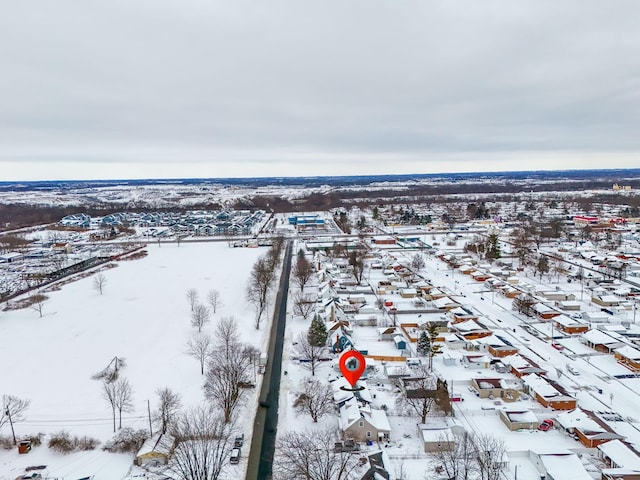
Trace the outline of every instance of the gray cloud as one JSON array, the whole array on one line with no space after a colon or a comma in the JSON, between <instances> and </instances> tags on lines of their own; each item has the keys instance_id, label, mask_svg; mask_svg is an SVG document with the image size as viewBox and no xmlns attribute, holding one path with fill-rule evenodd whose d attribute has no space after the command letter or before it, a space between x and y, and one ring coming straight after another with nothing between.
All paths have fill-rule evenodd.
<instances>
[{"instance_id":1,"label":"gray cloud","mask_svg":"<svg viewBox=\"0 0 640 480\"><path fill-rule=\"evenodd\" d=\"M109 165L118 165L117 177L148 176L149 164L160 165L164 176L221 176L389 173L502 169L598 167L608 157L607 167L636 166L640 140L636 132L639 123L640 65L634 60L640 45L640 4L633 0L612 3L597 1L425 1L383 2L378 0L305 2L291 0L255 1L153 0L93 2L35 0L31 2L7 2L0 13L0 159L4 164L0 180L46 177L75 178L79 168L87 177L111 175ZM521 165L525 157L533 164Z\"/></svg>"}]
</instances>

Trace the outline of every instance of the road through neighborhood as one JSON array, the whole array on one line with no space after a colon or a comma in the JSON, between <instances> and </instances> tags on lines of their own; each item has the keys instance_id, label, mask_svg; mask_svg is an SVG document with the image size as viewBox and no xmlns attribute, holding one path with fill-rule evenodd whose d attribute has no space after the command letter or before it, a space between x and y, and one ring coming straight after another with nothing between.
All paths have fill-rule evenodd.
<instances>
[{"instance_id":1,"label":"road through neighborhood","mask_svg":"<svg viewBox=\"0 0 640 480\"><path fill-rule=\"evenodd\" d=\"M246 480L265 480L271 477L277 430L278 416L278 407L284 334L286 322L287 301L291 263L292 244L290 240L286 246L283 263L283 268L275 304L274 313L268 351L268 361L266 366L255 420L247 470Z\"/></svg>"}]
</instances>

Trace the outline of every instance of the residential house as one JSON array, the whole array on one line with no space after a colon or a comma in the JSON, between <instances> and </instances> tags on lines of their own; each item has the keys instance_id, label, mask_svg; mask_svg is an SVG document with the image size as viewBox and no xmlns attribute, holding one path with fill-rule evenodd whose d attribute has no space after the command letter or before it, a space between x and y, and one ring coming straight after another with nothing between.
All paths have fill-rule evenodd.
<instances>
[{"instance_id":1,"label":"residential house","mask_svg":"<svg viewBox=\"0 0 640 480\"><path fill-rule=\"evenodd\" d=\"M434 287L423 287L423 297L427 300L436 300L448 296L443 291L438 288Z\"/></svg>"},{"instance_id":2,"label":"residential house","mask_svg":"<svg viewBox=\"0 0 640 480\"><path fill-rule=\"evenodd\" d=\"M546 370L542 369L536 362L520 354L509 356L510 357L505 357L503 361L511 367L511 372L519 378L521 378L526 375L535 374L543 375L547 373Z\"/></svg>"},{"instance_id":3,"label":"residential house","mask_svg":"<svg viewBox=\"0 0 640 480\"><path fill-rule=\"evenodd\" d=\"M627 345L623 346L614 350L614 355L617 361L628 368L634 371L640 370L640 350Z\"/></svg>"},{"instance_id":4,"label":"residential house","mask_svg":"<svg viewBox=\"0 0 640 480\"><path fill-rule=\"evenodd\" d=\"M567 301L562 301L556 302L556 306L561 309L565 311L580 311L581 309L582 304L578 301L572 300L565 300Z\"/></svg>"},{"instance_id":5,"label":"residential house","mask_svg":"<svg viewBox=\"0 0 640 480\"><path fill-rule=\"evenodd\" d=\"M494 357L498 357L500 358L510 356L518 353L519 349L510 343L511 342L504 337L496 334L492 334L472 341L477 347L481 351L489 353Z\"/></svg>"},{"instance_id":6,"label":"residential house","mask_svg":"<svg viewBox=\"0 0 640 480\"><path fill-rule=\"evenodd\" d=\"M514 379L502 378L479 377L471 379L471 386L478 394L479 398L501 398L512 394L510 393L521 389L520 381Z\"/></svg>"},{"instance_id":7,"label":"residential house","mask_svg":"<svg viewBox=\"0 0 640 480\"><path fill-rule=\"evenodd\" d=\"M617 306L624 300L614 295L603 293L601 294L596 294L592 295L591 301L596 304L605 307Z\"/></svg>"},{"instance_id":8,"label":"residential house","mask_svg":"<svg viewBox=\"0 0 640 480\"><path fill-rule=\"evenodd\" d=\"M558 423L566 432L576 434L580 442L587 448L595 448L604 443L617 439L621 439L621 436L613 432L609 426L590 411L577 408L577 409L559 414L556 419Z\"/></svg>"},{"instance_id":9,"label":"residential house","mask_svg":"<svg viewBox=\"0 0 640 480\"><path fill-rule=\"evenodd\" d=\"M547 305L543 303L537 303L532 306L533 311L540 319L547 320L551 319L561 314L561 312L553 309Z\"/></svg>"},{"instance_id":10,"label":"residential house","mask_svg":"<svg viewBox=\"0 0 640 480\"><path fill-rule=\"evenodd\" d=\"M460 306L460 304L454 300L444 295L443 297L432 300L433 305L440 310L447 311L452 310Z\"/></svg>"},{"instance_id":11,"label":"residential house","mask_svg":"<svg viewBox=\"0 0 640 480\"><path fill-rule=\"evenodd\" d=\"M579 457L570 450L558 447L550 447L545 449L529 450L529 458L538 470L540 477L546 480L593 480L591 476L586 470Z\"/></svg>"},{"instance_id":12,"label":"residential house","mask_svg":"<svg viewBox=\"0 0 640 480\"><path fill-rule=\"evenodd\" d=\"M422 441L424 452L429 453L448 451L451 451L455 449L455 437L450 426L445 423L435 422L431 422L427 424L417 424L417 428L418 438Z\"/></svg>"},{"instance_id":13,"label":"residential house","mask_svg":"<svg viewBox=\"0 0 640 480\"><path fill-rule=\"evenodd\" d=\"M488 356L468 353L464 353L462 356L462 364L468 368L477 369L477 368L486 369L490 367L491 360Z\"/></svg>"},{"instance_id":14,"label":"residential house","mask_svg":"<svg viewBox=\"0 0 640 480\"><path fill-rule=\"evenodd\" d=\"M448 312L452 319L452 323L457 323L462 322L468 320L478 320L478 315L474 313L469 309L464 307L458 307L453 309Z\"/></svg>"},{"instance_id":15,"label":"residential house","mask_svg":"<svg viewBox=\"0 0 640 480\"><path fill-rule=\"evenodd\" d=\"M526 392L533 396L539 403L545 407L551 408L555 410L571 410L576 408L577 404L577 399L569 395L558 385L545 378L535 374L529 374L522 377Z\"/></svg>"},{"instance_id":16,"label":"residential house","mask_svg":"<svg viewBox=\"0 0 640 480\"><path fill-rule=\"evenodd\" d=\"M625 346L625 344L617 334L612 334L596 329L591 329L582 335L582 340L585 344L599 352L604 353L609 353L618 348Z\"/></svg>"},{"instance_id":17,"label":"residential house","mask_svg":"<svg viewBox=\"0 0 640 480\"><path fill-rule=\"evenodd\" d=\"M501 420L507 427L511 431L515 431L523 429L530 430L536 430L540 424L535 414L531 410L525 409L510 409L499 410L499 416Z\"/></svg>"},{"instance_id":18,"label":"residential house","mask_svg":"<svg viewBox=\"0 0 640 480\"><path fill-rule=\"evenodd\" d=\"M475 281L480 282L484 282L492 276L491 274L480 270L475 270L477 271L473 271L470 275Z\"/></svg>"},{"instance_id":19,"label":"residential house","mask_svg":"<svg viewBox=\"0 0 640 480\"><path fill-rule=\"evenodd\" d=\"M416 288L404 288L400 289L400 296L403 298L413 298L417 296L417 292Z\"/></svg>"},{"instance_id":20,"label":"residential house","mask_svg":"<svg viewBox=\"0 0 640 480\"><path fill-rule=\"evenodd\" d=\"M589 325L582 323L577 320L563 314L556 317L553 320L555 323L556 328L565 333L570 335L586 333L589 329Z\"/></svg>"},{"instance_id":21,"label":"residential house","mask_svg":"<svg viewBox=\"0 0 640 480\"><path fill-rule=\"evenodd\" d=\"M407 398L411 399L428 398L436 398L438 384L436 375L432 375L428 377L424 376L420 377L405 377L401 379L402 383L403 383Z\"/></svg>"},{"instance_id":22,"label":"residential house","mask_svg":"<svg viewBox=\"0 0 640 480\"><path fill-rule=\"evenodd\" d=\"M374 409L368 406L360 406L354 397L345 403L340 409L339 427L342 433L345 438L352 438L360 442L389 440L391 428L388 419L384 410Z\"/></svg>"},{"instance_id":23,"label":"residential house","mask_svg":"<svg viewBox=\"0 0 640 480\"><path fill-rule=\"evenodd\" d=\"M603 462L608 466L607 470L611 477L605 477L603 474L603 478L630 478L623 476L613 476L613 470L633 472L638 476L638 480L640 480L640 453L631 445L620 439L615 439L597 446L598 451L598 455Z\"/></svg>"},{"instance_id":24,"label":"residential house","mask_svg":"<svg viewBox=\"0 0 640 480\"><path fill-rule=\"evenodd\" d=\"M582 312L582 318L585 323L596 324L606 324L611 322L612 316L604 312L600 311L596 311L592 312Z\"/></svg>"},{"instance_id":25,"label":"residential house","mask_svg":"<svg viewBox=\"0 0 640 480\"><path fill-rule=\"evenodd\" d=\"M473 321L467 321L455 325L453 329L454 333L456 333L466 341L469 342L485 337L491 336L493 334L491 330L485 329L477 323Z\"/></svg>"}]
</instances>

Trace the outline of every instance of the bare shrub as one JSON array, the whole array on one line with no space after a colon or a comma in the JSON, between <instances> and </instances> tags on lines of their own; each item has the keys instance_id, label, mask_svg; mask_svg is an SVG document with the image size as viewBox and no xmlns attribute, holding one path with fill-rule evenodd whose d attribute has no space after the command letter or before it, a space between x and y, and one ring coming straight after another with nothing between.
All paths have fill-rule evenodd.
<instances>
[{"instance_id":1,"label":"bare shrub","mask_svg":"<svg viewBox=\"0 0 640 480\"><path fill-rule=\"evenodd\" d=\"M67 431L61 431L51 435L48 444L49 448L60 453L70 453L78 451L86 451L95 449L100 442L96 439L86 436L78 437L76 436L72 437Z\"/></svg>"},{"instance_id":2,"label":"bare shrub","mask_svg":"<svg viewBox=\"0 0 640 480\"><path fill-rule=\"evenodd\" d=\"M108 442L102 447L103 450L114 453L132 453L137 452L148 437L148 432L145 430L135 430L129 427L124 427Z\"/></svg>"}]
</instances>

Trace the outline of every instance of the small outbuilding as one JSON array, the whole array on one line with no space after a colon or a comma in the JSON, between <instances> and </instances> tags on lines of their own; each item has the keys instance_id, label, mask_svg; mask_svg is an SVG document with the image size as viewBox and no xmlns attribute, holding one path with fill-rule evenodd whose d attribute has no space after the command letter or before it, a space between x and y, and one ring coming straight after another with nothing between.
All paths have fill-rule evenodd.
<instances>
[{"instance_id":1,"label":"small outbuilding","mask_svg":"<svg viewBox=\"0 0 640 480\"><path fill-rule=\"evenodd\" d=\"M134 462L137 466L153 463L163 464L167 464L175 446L175 440L171 435L159 433L146 440L136 455Z\"/></svg>"}]
</instances>

